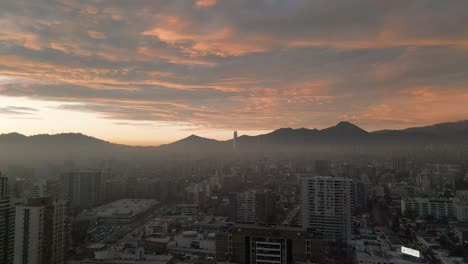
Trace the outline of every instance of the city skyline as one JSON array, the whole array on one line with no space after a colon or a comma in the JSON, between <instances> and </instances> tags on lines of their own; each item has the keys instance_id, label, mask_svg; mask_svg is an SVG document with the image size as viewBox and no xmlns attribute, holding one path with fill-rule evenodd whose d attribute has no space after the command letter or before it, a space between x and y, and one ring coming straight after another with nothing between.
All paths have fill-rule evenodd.
<instances>
[{"instance_id":1,"label":"city skyline","mask_svg":"<svg viewBox=\"0 0 468 264\"><path fill-rule=\"evenodd\" d=\"M230 139L234 130L250 135L262 134L283 127L326 128L344 120L349 121L369 131L407 128L468 119L468 74L467 1L352 1L250 1L206 0L140 1L130 4L125 1L104 2L68 0L42 1L27 0L0 2L0 133L16 132L28 135L78 132L113 142L132 145L158 145L175 141L191 134L218 139Z\"/></svg>"}]
</instances>

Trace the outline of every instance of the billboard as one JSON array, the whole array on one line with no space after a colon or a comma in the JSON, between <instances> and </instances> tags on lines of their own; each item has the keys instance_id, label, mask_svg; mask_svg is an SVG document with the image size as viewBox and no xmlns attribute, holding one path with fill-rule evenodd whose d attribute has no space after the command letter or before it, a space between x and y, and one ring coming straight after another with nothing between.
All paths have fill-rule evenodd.
<instances>
[{"instance_id":1,"label":"billboard","mask_svg":"<svg viewBox=\"0 0 468 264\"><path fill-rule=\"evenodd\" d=\"M401 248L401 252L404 254L413 256L419 258L420 256L420 252L417 250L402 246Z\"/></svg>"}]
</instances>

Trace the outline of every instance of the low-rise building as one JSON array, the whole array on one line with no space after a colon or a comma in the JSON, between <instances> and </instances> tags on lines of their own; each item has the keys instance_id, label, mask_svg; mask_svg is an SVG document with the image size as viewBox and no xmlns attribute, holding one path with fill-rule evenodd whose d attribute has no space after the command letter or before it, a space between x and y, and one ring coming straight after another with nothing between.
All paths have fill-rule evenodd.
<instances>
[{"instance_id":1,"label":"low-rise building","mask_svg":"<svg viewBox=\"0 0 468 264\"><path fill-rule=\"evenodd\" d=\"M246 224L235 224L224 232L218 232L216 236L216 259L218 262L223 261L231 261L235 263L247 263L258 264L263 263L280 264L304 262L308 260L318 260L324 251L325 241L318 239L314 239L305 229L298 227L294 227L276 226L272 227Z\"/></svg>"},{"instance_id":2,"label":"low-rise building","mask_svg":"<svg viewBox=\"0 0 468 264\"><path fill-rule=\"evenodd\" d=\"M114 223L129 222L133 220L139 216L155 208L159 205L159 202L153 199L121 199L92 209L92 210L84 212L88 217L93 216L104 221L108 223Z\"/></svg>"},{"instance_id":3,"label":"low-rise building","mask_svg":"<svg viewBox=\"0 0 468 264\"><path fill-rule=\"evenodd\" d=\"M454 217L454 208L452 199L441 199L419 198L409 198L401 200L401 210L403 214L414 213L417 218L424 218L431 217L435 219L452 218Z\"/></svg>"},{"instance_id":4,"label":"low-rise building","mask_svg":"<svg viewBox=\"0 0 468 264\"><path fill-rule=\"evenodd\" d=\"M176 210L180 215L185 216L194 217L198 216L199 208L200 207L196 204L180 204L176 205Z\"/></svg>"}]
</instances>

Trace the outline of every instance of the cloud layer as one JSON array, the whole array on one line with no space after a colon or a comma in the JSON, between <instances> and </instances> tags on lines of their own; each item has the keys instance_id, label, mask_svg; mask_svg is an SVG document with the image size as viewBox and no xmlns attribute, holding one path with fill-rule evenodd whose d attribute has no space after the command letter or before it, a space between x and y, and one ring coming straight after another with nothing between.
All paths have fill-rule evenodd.
<instances>
[{"instance_id":1,"label":"cloud layer","mask_svg":"<svg viewBox=\"0 0 468 264\"><path fill-rule=\"evenodd\" d=\"M298 127L324 127L343 119L352 120L368 129L395 128L468 118L468 3L464 0L442 1L385 1L363 0L354 1L266 0L142 0L138 1L110 0L20 0L0 2L0 78L0 95L63 102L59 109L95 113L123 125L140 125L146 122L182 122L206 129L264 130L287 126ZM1 107L0 114L27 114L30 110Z\"/></svg>"}]
</instances>

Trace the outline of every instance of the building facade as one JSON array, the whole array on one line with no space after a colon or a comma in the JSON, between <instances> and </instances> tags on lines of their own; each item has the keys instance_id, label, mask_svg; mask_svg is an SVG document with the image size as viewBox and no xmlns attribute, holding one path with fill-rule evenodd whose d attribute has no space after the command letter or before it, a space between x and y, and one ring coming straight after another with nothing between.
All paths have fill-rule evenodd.
<instances>
[{"instance_id":1,"label":"building facade","mask_svg":"<svg viewBox=\"0 0 468 264\"><path fill-rule=\"evenodd\" d=\"M412 214L417 218L421 218L421 219L430 217L435 219L452 218L455 216L454 204L452 199L440 199L418 198L409 198L401 200L401 211L403 215Z\"/></svg>"},{"instance_id":2,"label":"building facade","mask_svg":"<svg viewBox=\"0 0 468 264\"><path fill-rule=\"evenodd\" d=\"M244 191L246 192L230 193L230 217L231 221L238 223L255 223L256 213L256 191Z\"/></svg>"},{"instance_id":3,"label":"building facade","mask_svg":"<svg viewBox=\"0 0 468 264\"><path fill-rule=\"evenodd\" d=\"M2 177L0 173L0 263L10 264L13 263L14 237L14 228L15 224L14 213L14 207L11 202L9 195L8 188L8 177Z\"/></svg>"},{"instance_id":4,"label":"building facade","mask_svg":"<svg viewBox=\"0 0 468 264\"><path fill-rule=\"evenodd\" d=\"M313 177L305 177L301 179L302 215L302 224L304 228L310 229L321 234L324 239L335 241L346 241L351 239L354 233L353 218L355 209L355 188L352 180L339 177L323 176L315 176Z\"/></svg>"},{"instance_id":5,"label":"building facade","mask_svg":"<svg viewBox=\"0 0 468 264\"><path fill-rule=\"evenodd\" d=\"M64 263L65 255L65 247L67 243L65 219L66 215L65 201L55 200L49 197L38 197L29 199L27 204L16 207L15 221L14 260L14 264L60 264Z\"/></svg>"},{"instance_id":6,"label":"building facade","mask_svg":"<svg viewBox=\"0 0 468 264\"><path fill-rule=\"evenodd\" d=\"M62 199L67 200L72 208L90 208L94 207L98 205L102 202L103 198L103 191L102 176L100 172L96 171L81 171L83 172L66 173L62 174L60 178L63 188L63 192Z\"/></svg>"},{"instance_id":7,"label":"building facade","mask_svg":"<svg viewBox=\"0 0 468 264\"><path fill-rule=\"evenodd\" d=\"M318 260L323 252L323 241L321 240L310 238L305 230L301 228L274 226L276 227L271 227L246 224L235 224L225 231L217 233L216 240L216 259L218 262L227 261L243 264L284 264L302 262L309 260Z\"/></svg>"}]
</instances>

